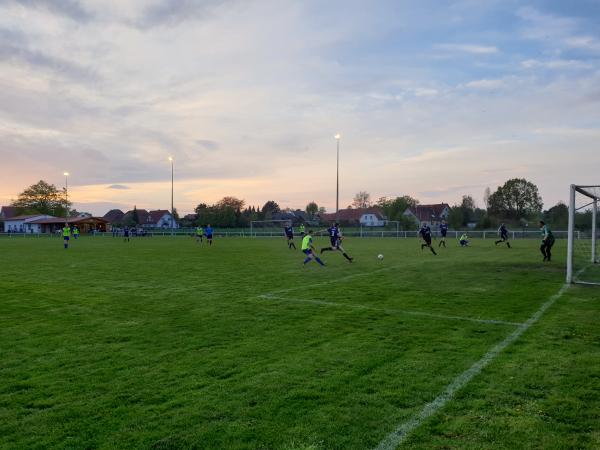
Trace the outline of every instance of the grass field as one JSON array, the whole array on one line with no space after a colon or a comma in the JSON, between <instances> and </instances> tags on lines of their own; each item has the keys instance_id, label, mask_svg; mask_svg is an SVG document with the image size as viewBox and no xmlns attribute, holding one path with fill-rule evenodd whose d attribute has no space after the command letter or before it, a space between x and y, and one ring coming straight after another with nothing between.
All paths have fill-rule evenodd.
<instances>
[{"instance_id":1,"label":"grass field","mask_svg":"<svg viewBox=\"0 0 600 450\"><path fill-rule=\"evenodd\" d=\"M472 248L460 249L453 242L436 257L420 249L416 239L348 239L345 245L356 261L351 265L338 254L326 254L324 269L313 262L303 268L301 252L288 250L283 239L219 239L212 248L199 247L191 238L152 238L124 242L111 238L82 238L64 252L59 239L1 238L2 271L0 285L0 449L117 449L136 448L159 449L374 449L403 424L415 424L401 443L401 448L600 448L600 287L572 286L546 310L540 308L564 285L564 241L555 246L555 262L542 264L536 241L514 241L514 249L495 248L491 240L475 241ZM490 360L428 417L419 416L424 408L488 354ZM492 350L519 329L524 331L497 353ZM539 320L522 326L540 310Z\"/></svg>"}]
</instances>

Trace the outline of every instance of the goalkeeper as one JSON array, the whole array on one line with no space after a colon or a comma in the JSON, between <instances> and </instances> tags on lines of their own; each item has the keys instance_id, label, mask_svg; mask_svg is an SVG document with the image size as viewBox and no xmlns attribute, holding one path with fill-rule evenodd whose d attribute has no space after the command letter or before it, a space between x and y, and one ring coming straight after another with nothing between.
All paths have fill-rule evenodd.
<instances>
[{"instance_id":1,"label":"goalkeeper","mask_svg":"<svg viewBox=\"0 0 600 450\"><path fill-rule=\"evenodd\" d=\"M540 229L542 233L542 243L540 249L541 252L544 257L543 261L551 262L551 249L555 242L555 238L554 238L553 234L548 225L546 225L544 221L539 221Z\"/></svg>"}]
</instances>

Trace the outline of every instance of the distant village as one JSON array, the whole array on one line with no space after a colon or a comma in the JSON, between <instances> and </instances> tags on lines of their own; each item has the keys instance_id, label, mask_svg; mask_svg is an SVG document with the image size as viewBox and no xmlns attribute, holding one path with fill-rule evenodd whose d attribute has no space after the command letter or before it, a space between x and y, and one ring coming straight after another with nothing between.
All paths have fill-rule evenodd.
<instances>
[{"instance_id":1,"label":"distant village","mask_svg":"<svg viewBox=\"0 0 600 450\"><path fill-rule=\"evenodd\" d=\"M99 232L109 232L121 229L126 226L152 231L171 229L188 228L198 225L207 225L198 221L198 214L189 214L181 218L174 217L168 209L148 210L135 208L126 212L116 209L112 209L102 216L94 216L88 213L77 213L66 218L43 214L18 215L18 208L11 206L3 206L0 210L0 231L7 233L29 233L36 234L53 233L62 228L65 223L78 227L82 233ZM386 226L388 221L381 208L376 206L365 208L351 208L341 209L337 213L321 213L312 215L299 209L273 212L266 221L274 223L288 222L294 225L305 224L313 226L330 223L337 220L344 226L358 226L374 228ZM417 205L406 209L403 214L408 223L414 222L414 228L424 224L436 227L443 220L447 220L450 213L450 206L445 203L425 205Z\"/></svg>"}]
</instances>

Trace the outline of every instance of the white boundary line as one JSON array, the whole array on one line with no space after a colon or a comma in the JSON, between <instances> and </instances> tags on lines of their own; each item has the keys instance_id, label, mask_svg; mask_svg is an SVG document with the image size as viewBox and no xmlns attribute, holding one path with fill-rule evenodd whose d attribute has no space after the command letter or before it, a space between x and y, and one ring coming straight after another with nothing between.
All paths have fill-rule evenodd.
<instances>
[{"instance_id":1,"label":"white boundary line","mask_svg":"<svg viewBox=\"0 0 600 450\"><path fill-rule=\"evenodd\" d=\"M340 303L336 302L331 302L323 300L308 299L292 298L277 296L269 294L263 294L256 297L269 300L278 300L286 302L308 303L313 304L346 308L379 311L394 314L400 314L436 318L448 320L454 320L465 321L488 324L505 325L515 326L519 327L524 324L520 323L490 319L481 319L459 316L431 313L419 311L381 308L373 307L365 305Z\"/></svg>"},{"instance_id":2,"label":"white boundary line","mask_svg":"<svg viewBox=\"0 0 600 450\"><path fill-rule=\"evenodd\" d=\"M407 421L397 426L395 430L386 436L379 444L375 450L392 450L397 448L406 439L408 435L422 424L427 419L436 413L448 403L455 395L460 390L476 376L508 346L514 342L526 331L541 318L541 317L566 291L570 285L568 284L563 284L559 291L548 299L526 322L522 324L502 341L493 347L468 369L459 375L433 400L425 405L420 412Z\"/></svg>"}]
</instances>

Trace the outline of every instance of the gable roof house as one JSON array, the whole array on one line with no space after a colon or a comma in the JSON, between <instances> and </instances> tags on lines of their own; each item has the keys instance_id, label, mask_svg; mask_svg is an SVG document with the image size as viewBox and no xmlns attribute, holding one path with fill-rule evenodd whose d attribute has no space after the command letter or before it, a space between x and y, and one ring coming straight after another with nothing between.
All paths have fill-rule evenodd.
<instances>
[{"instance_id":1,"label":"gable roof house","mask_svg":"<svg viewBox=\"0 0 600 450\"><path fill-rule=\"evenodd\" d=\"M114 225L120 225L123 223L123 219L125 215L120 209L113 209L109 211L102 217L105 219L110 223Z\"/></svg>"},{"instance_id":2,"label":"gable roof house","mask_svg":"<svg viewBox=\"0 0 600 450\"><path fill-rule=\"evenodd\" d=\"M351 209L353 208L341 209L338 212L338 218L340 223L344 223L350 225L360 225L368 227L377 227L384 226L386 218L385 217L380 209L376 207L370 208L361 208ZM320 219L324 222L332 222L336 220L336 213L330 213L328 214L322 214Z\"/></svg>"},{"instance_id":3,"label":"gable roof house","mask_svg":"<svg viewBox=\"0 0 600 450\"><path fill-rule=\"evenodd\" d=\"M407 208L403 214L404 216L413 217L418 226L424 225L435 226L440 224L442 220L447 220L450 213L450 206L444 202L439 204L417 205L413 208Z\"/></svg>"},{"instance_id":4,"label":"gable roof house","mask_svg":"<svg viewBox=\"0 0 600 450\"><path fill-rule=\"evenodd\" d=\"M176 221L172 219L171 213L167 210L158 210L148 211L144 209L137 209L138 221L138 225L147 228L178 228L179 226ZM126 223L133 218L133 209L125 213L122 222Z\"/></svg>"}]
</instances>

